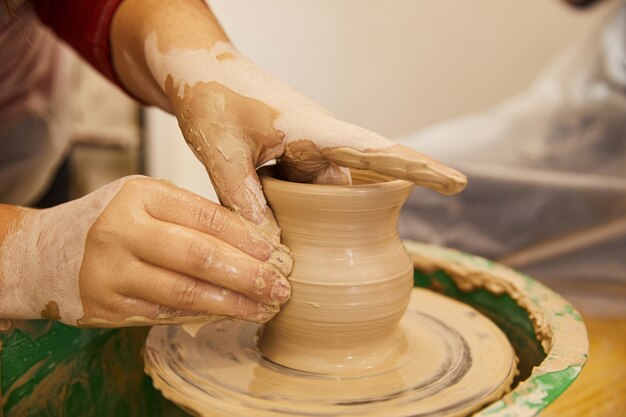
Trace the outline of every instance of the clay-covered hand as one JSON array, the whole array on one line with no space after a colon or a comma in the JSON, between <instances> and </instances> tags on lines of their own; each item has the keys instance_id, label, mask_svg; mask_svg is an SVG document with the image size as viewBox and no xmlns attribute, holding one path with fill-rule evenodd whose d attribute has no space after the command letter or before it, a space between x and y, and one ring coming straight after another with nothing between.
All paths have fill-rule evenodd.
<instances>
[{"instance_id":1,"label":"clay-covered hand","mask_svg":"<svg viewBox=\"0 0 626 417\"><path fill-rule=\"evenodd\" d=\"M123 178L79 199L50 209L34 210L3 206L0 215L3 220L0 235L0 317L18 319L52 318L71 325L95 327L109 327L202 321L218 316L234 317L261 322L269 320L290 296L290 286L285 277L291 270L291 260L288 249L267 239L258 228L219 205L165 182L136 176ZM7 223L10 212L14 218Z\"/></svg>"},{"instance_id":2,"label":"clay-covered hand","mask_svg":"<svg viewBox=\"0 0 626 417\"><path fill-rule=\"evenodd\" d=\"M405 179L446 194L453 194L464 188L467 180L462 174L411 149L394 143L377 134L337 119L329 112L265 72L243 56L233 47L206 5L196 0L163 0L156 6L141 5L147 0L126 0L118 12L113 27L112 46L116 70L129 90L147 102L158 105L176 115L186 141L207 169L222 203L254 223L274 233L278 230L265 201L255 169L271 159L278 158L285 176L291 181L329 183L350 183L349 171L345 167L370 169L400 179Z\"/></svg>"}]
</instances>

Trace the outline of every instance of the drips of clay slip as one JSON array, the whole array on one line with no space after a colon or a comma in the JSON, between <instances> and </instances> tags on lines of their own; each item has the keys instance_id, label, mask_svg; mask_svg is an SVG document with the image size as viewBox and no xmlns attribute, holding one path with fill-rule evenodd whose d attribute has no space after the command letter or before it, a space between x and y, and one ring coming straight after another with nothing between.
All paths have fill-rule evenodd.
<instances>
[{"instance_id":1,"label":"drips of clay slip","mask_svg":"<svg viewBox=\"0 0 626 417\"><path fill-rule=\"evenodd\" d=\"M498 398L507 391L516 372L514 352L507 339L495 325L470 307L425 290L412 290L412 263L396 232L398 211L412 189L412 184L401 180L387 181L379 175L363 171L353 172L354 186L299 184L272 178L266 169L261 177L267 198L283 231L283 242L291 248L295 261L291 276L292 298L275 318L263 327L252 323L226 321L205 325L194 338L177 327L161 327L152 330L146 344L146 370L166 397L201 416L332 416L362 416L465 415Z\"/></svg>"}]
</instances>

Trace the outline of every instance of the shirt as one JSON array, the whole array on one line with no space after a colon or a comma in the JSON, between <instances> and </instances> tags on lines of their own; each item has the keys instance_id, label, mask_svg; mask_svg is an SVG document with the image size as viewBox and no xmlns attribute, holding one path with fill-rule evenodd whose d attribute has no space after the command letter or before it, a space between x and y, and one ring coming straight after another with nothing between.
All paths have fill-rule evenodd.
<instances>
[{"instance_id":1,"label":"shirt","mask_svg":"<svg viewBox=\"0 0 626 417\"><path fill-rule=\"evenodd\" d=\"M110 57L109 29L114 13L122 0L35 0L29 2L23 1L12 2L17 18L11 16L4 7L0 7L0 109L0 203L26 205L36 200L45 192L54 173L65 155L69 145L69 93L67 51L57 38L61 39L71 46L97 70L114 83L121 86L114 72Z\"/></svg>"}]
</instances>

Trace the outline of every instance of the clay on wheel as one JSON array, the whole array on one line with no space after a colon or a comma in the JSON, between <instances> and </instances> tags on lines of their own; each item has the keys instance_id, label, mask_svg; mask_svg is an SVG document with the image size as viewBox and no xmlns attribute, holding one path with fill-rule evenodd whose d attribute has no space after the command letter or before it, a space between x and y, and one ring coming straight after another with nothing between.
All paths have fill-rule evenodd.
<instances>
[{"instance_id":1,"label":"clay on wheel","mask_svg":"<svg viewBox=\"0 0 626 417\"><path fill-rule=\"evenodd\" d=\"M266 326L230 320L208 324L193 338L176 326L154 328L148 337L145 354L146 369L164 395L184 408L204 416L456 416L466 415L499 398L508 390L516 372L514 351L501 331L489 320L470 307L429 291L413 289L412 262L397 234L397 220L400 209L412 189L412 183L396 180L392 181L368 172L352 172L356 185L342 186L291 183L274 178L267 170L261 177L266 196L283 232L283 241L294 253L294 267L291 276L292 298Z\"/></svg>"}]
</instances>

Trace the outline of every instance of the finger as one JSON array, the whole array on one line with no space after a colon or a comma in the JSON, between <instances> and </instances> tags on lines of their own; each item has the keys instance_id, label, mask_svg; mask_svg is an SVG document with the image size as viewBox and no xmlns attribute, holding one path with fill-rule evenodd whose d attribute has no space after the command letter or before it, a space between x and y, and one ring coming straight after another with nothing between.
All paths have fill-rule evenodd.
<instances>
[{"instance_id":1,"label":"finger","mask_svg":"<svg viewBox=\"0 0 626 417\"><path fill-rule=\"evenodd\" d=\"M351 175L349 169L332 163L330 163L326 168L318 173L313 182L319 184L329 184L348 185L352 183Z\"/></svg>"},{"instance_id":2,"label":"finger","mask_svg":"<svg viewBox=\"0 0 626 417\"><path fill-rule=\"evenodd\" d=\"M321 150L322 155L328 160L334 163L345 167L363 169L367 169L399 179L407 180L447 195L455 194L463 190L467 183L467 178L459 172L423 154L402 145L394 144L388 148L360 150L348 147L325 148Z\"/></svg>"},{"instance_id":3,"label":"finger","mask_svg":"<svg viewBox=\"0 0 626 417\"><path fill-rule=\"evenodd\" d=\"M467 183L466 177L457 171L440 163L429 157L412 149L396 144L381 136L358 126L328 117L319 119L309 139L288 141L283 157L299 170L322 172L323 164L335 164L343 167L363 169L367 169L399 179L407 180L445 194L454 194L461 191Z\"/></svg>"},{"instance_id":4,"label":"finger","mask_svg":"<svg viewBox=\"0 0 626 417\"><path fill-rule=\"evenodd\" d=\"M178 310L153 303L143 300L117 293L112 296L107 298L100 303L91 304L85 311L85 315L78 321L77 325L81 327L88 327L111 328L137 326L143 326L159 324L170 324L184 322L206 320L215 320L222 316L215 316L189 311Z\"/></svg>"},{"instance_id":5,"label":"finger","mask_svg":"<svg viewBox=\"0 0 626 417\"><path fill-rule=\"evenodd\" d=\"M291 253L287 247L281 244L278 239L265 233L258 227L223 207L186 190L181 189L170 183L160 183L155 198L146 205L146 210L153 218L169 223L176 224L208 234L261 261L266 261L285 275L289 275L293 265Z\"/></svg>"},{"instance_id":6,"label":"finger","mask_svg":"<svg viewBox=\"0 0 626 417\"><path fill-rule=\"evenodd\" d=\"M278 167L282 178L295 182L306 183L335 184L351 184L351 176L348 169L329 162L324 158L315 144L309 141L295 141L286 147L285 151L278 162Z\"/></svg>"},{"instance_id":7,"label":"finger","mask_svg":"<svg viewBox=\"0 0 626 417\"><path fill-rule=\"evenodd\" d=\"M214 157L211 161L206 163L207 168L221 203L231 210L264 230L272 237L279 239L280 230L263 194L261 183L257 175L248 150L243 142L237 142L236 146L240 148L239 152L233 152L233 155L225 156L220 154Z\"/></svg>"},{"instance_id":8,"label":"finger","mask_svg":"<svg viewBox=\"0 0 626 417\"><path fill-rule=\"evenodd\" d=\"M159 309L157 314L150 316L156 319L173 319L181 316L188 317L198 313L210 316L224 316L260 322L266 322L277 313L278 307L264 305L253 301L239 294L192 277L155 266L144 262L141 268L137 269L135 274L124 281L124 288L120 289L122 295L144 301L154 305L167 307Z\"/></svg>"},{"instance_id":9,"label":"finger","mask_svg":"<svg viewBox=\"0 0 626 417\"><path fill-rule=\"evenodd\" d=\"M239 293L254 301L270 305L279 305L285 303L290 297L290 285L286 278L268 264L235 249L216 238L189 228L157 220L153 220L144 225L140 236L133 238L131 249L137 257L152 264L196 278L208 283ZM155 242L167 242L167 244L155 244Z\"/></svg>"},{"instance_id":10,"label":"finger","mask_svg":"<svg viewBox=\"0 0 626 417\"><path fill-rule=\"evenodd\" d=\"M226 207L249 221L265 230L269 235L279 239L280 231L272 212L265 199L259 179L255 171L253 151L247 141L243 139L244 134L241 129L231 126L229 120L221 120L214 122L207 118L195 120L193 128L189 129L186 138L191 145L196 155L205 166L221 203ZM204 139L209 136L211 140Z\"/></svg>"},{"instance_id":11,"label":"finger","mask_svg":"<svg viewBox=\"0 0 626 417\"><path fill-rule=\"evenodd\" d=\"M92 305L81 319L77 323L79 327L117 328L122 327L141 326L145 326L165 324L175 324L201 322L208 322L226 318L226 316L222 316L176 309L153 303L133 297L117 294L116 296L109 299L107 305Z\"/></svg>"}]
</instances>

